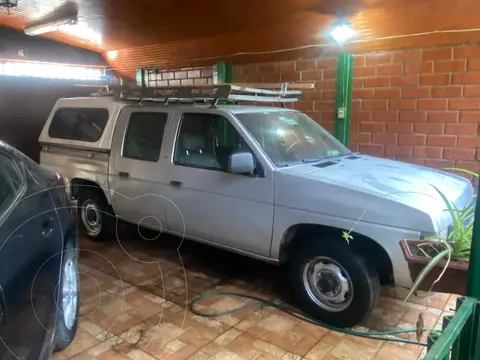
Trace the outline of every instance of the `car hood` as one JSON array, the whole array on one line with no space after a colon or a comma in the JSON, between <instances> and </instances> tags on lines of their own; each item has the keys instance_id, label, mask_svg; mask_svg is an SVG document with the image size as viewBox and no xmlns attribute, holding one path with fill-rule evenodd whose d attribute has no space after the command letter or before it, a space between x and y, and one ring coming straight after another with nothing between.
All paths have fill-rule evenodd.
<instances>
[{"instance_id":1,"label":"car hood","mask_svg":"<svg viewBox=\"0 0 480 360\"><path fill-rule=\"evenodd\" d=\"M288 173L311 181L320 182L326 186L331 185L330 196L342 196L342 193L332 193L345 189L344 193L348 193L352 202L361 194L368 196L363 199L374 198L397 202L427 213L442 223L452 221L444 217L445 205L435 188L439 189L457 208L461 208L472 202L473 190L471 183L466 179L450 173L407 163L363 155L352 155L329 159L317 163L282 169ZM378 204L385 204L384 200Z\"/></svg>"}]
</instances>

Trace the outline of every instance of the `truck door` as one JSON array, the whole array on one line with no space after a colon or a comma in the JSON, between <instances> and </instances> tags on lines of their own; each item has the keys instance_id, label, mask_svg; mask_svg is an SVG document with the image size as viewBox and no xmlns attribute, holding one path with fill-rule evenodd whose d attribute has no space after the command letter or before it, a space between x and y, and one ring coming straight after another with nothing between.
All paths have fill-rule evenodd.
<instances>
[{"instance_id":1,"label":"truck door","mask_svg":"<svg viewBox=\"0 0 480 360\"><path fill-rule=\"evenodd\" d=\"M135 108L131 107L123 110L117 123L112 144L109 172L109 181L111 202L116 215L122 219L161 231L166 220L164 203L166 192L170 190L163 167L166 160L162 155L163 138L167 122L171 114L168 109L158 108Z\"/></svg>"},{"instance_id":2,"label":"truck door","mask_svg":"<svg viewBox=\"0 0 480 360\"><path fill-rule=\"evenodd\" d=\"M169 162L166 179L174 190L171 199L175 206L168 206L167 217L168 226L172 231L222 246L263 256L269 256L272 234L274 208L273 199L273 173L262 166L246 140L227 117L222 114L214 114L209 110L186 111L179 115L178 133L174 146L174 154ZM234 152L251 152L257 160L257 176L252 176L228 173L228 157Z\"/></svg>"}]
</instances>

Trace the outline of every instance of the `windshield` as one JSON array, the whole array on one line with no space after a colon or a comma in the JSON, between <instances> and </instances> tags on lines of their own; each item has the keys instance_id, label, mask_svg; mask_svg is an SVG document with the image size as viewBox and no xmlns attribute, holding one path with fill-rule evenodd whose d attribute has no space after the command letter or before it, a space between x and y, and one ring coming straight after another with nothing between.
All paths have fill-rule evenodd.
<instances>
[{"instance_id":1,"label":"windshield","mask_svg":"<svg viewBox=\"0 0 480 360\"><path fill-rule=\"evenodd\" d=\"M238 118L245 126L275 164L280 167L318 161L330 157L341 156L352 153L334 137L317 123L306 115L296 111L271 111L273 112L250 113L236 114Z\"/></svg>"}]
</instances>

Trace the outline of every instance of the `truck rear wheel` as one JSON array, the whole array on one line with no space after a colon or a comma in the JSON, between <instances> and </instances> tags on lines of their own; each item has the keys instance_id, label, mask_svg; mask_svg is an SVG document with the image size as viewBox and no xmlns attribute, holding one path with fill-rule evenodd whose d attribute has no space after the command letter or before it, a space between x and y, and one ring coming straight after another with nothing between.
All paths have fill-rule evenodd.
<instances>
[{"instance_id":1,"label":"truck rear wheel","mask_svg":"<svg viewBox=\"0 0 480 360\"><path fill-rule=\"evenodd\" d=\"M101 191L93 188L91 189L81 189L78 196L78 217L81 231L91 239L95 241L102 241L109 237L113 232L115 224L115 218L110 206Z\"/></svg>"},{"instance_id":2,"label":"truck rear wheel","mask_svg":"<svg viewBox=\"0 0 480 360\"><path fill-rule=\"evenodd\" d=\"M292 257L290 272L292 284L297 301L304 311L319 320L338 327L349 327L357 325L369 315L376 305L380 290L378 273L368 266L363 258L354 252L342 238L333 240L314 238L304 242L294 249L295 253Z\"/></svg>"}]
</instances>

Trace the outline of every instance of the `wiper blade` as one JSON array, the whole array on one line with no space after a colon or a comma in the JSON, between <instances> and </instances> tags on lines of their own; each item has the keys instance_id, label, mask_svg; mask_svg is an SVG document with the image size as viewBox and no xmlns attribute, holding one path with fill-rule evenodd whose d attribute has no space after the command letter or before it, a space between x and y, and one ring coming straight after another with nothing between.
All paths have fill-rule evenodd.
<instances>
[{"instance_id":1,"label":"wiper blade","mask_svg":"<svg viewBox=\"0 0 480 360\"><path fill-rule=\"evenodd\" d=\"M309 163L318 162L323 160L323 158L306 158L301 160L302 163Z\"/></svg>"}]
</instances>

